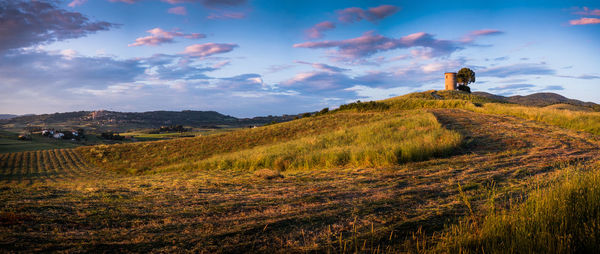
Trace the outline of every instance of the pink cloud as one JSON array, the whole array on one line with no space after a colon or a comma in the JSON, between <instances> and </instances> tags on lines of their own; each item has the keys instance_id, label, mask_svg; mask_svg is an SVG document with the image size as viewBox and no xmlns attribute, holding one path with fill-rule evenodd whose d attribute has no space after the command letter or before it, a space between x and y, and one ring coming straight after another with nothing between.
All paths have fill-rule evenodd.
<instances>
[{"instance_id":1,"label":"pink cloud","mask_svg":"<svg viewBox=\"0 0 600 254\"><path fill-rule=\"evenodd\" d=\"M192 3L199 3L207 7L231 6L234 6L241 5L247 2L245 1L247 0L163 0L161 1L166 2L171 4ZM137 1L135 0L119 0L122 1Z\"/></svg>"},{"instance_id":2,"label":"pink cloud","mask_svg":"<svg viewBox=\"0 0 600 254\"><path fill-rule=\"evenodd\" d=\"M86 1L87 3L87 0L74 0L68 4L68 6L73 8L77 6L83 5Z\"/></svg>"},{"instance_id":3,"label":"pink cloud","mask_svg":"<svg viewBox=\"0 0 600 254\"><path fill-rule=\"evenodd\" d=\"M187 9L183 6L179 6L177 7L169 8L167 12L171 14L179 15L183 15L183 16L187 15Z\"/></svg>"},{"instance_id":4,"label":"pink cloud","mask_svg":"<svg viewBox=\"0 0 600 254\"><path fill-rule=\"evenodd\" d=\"M468 43L473 41L478 37L482 36L497 35L502 34L503 32L498 30L492 29L483 29L481 30L476 30L469 33L462 38L461 41L464 42Z\"/></svg>"},{"instance_id":5,"label":"pink cloud","mask_svg":"<svg viewBox=\"0 0 600 254\"><path fill-rule=\"evenodd\" d=\"M205 18L215 20L224 19L242 19L246 17L246 16L244 13L240 12L224 12L220 14L215 13L211 13L210 15Z\"/></svg>"},{"instance_id":6,"label":"pink cloud","mask_svg":"<svg viewBox=\"0 0 600 254\"><path fill-rule=\"evenodd\" d=\"M205 44L196 44L186 47L183 54L195 57L204 58L215 54L219 54L226 53L231 51L238 46L237 44L221 43L207 43Z\"/></svg>"},{"instance_id":7,"label":"pink cloud","mask_svg":"<svg viewBox=\"0 0 600 254\"><path fill-rule=\"evenodd\" d=\"M326 21L319 23L314 26L306 31L307 36L312 39L322 38L323 36L323 32L329 30L333 29L335 28L335 24L329 21Z\"/></svg>"},{"instance_id":8,"label":"pink cloud","mask_svg":"<svg viewBox=\"0 0 600 254\"><path fill-rule=\"evenodd\" d=\"M335 41L307 42L292 45L296 48L338 48L335 52L338 58L342 60L356 60L360 58L368 57L379 52L402 48L419 47L431 48L431 54L434 56L447 55L461 48L460 44L456 42L445 40L437 40L430 34L423 32L408 35L398 39L387 37L377 34L371 30L359 37L345 40Z\"/></svg>"},{"instance_id":9,"label":"pink cloud","mask_svg":"<svg viewBox=\"0 0 600 254\"><path fill-rule=\"evenodd\" d=\"M119 2L131 4L141 1L139 0L108 0L111 2Z\"/></svg>"},{"instance_id":10,"label":"pink cloud","mask_svg":"<svg viewBox=\"0 0 600 254\"><path fill-rule=\"evenodd\" d=\"M349 71L349 69L346 69L338 67L325 64L321 63L314 63L302 61L295 61L296 63L310 65L314 68L317 69L328 72L340 72Z\"/></svg>"},{"instance_id":11,"label":"pink cloud","mask_svg":"<svg viewBox=\"0 0 600 254\"><path fill-rule=\"evenodd\" d=\"M598 18L579 18L581 19L574 20L570 20L569 23L571 25L583 25L596 24L600 24L600 19Z\"/></svg>"},{"instance_id":12,"label":"pink cloud","mask_svg":"<svg viewBox=\"0 0 600 254\"><path fill-rule=\"evenodd\" d=\"M574 12L574 14L581 15L589 15L600 16L600 9L596 9L592 10L588 7L584 7L581 9L577 8L575 8L580 10L576 12Z\"/></svg>"},{"instance_id":13,"label":"pink cloud","mask_svg":"<svg viewBox=\"0 0 600 254\"><path fill-rule=\"evenodd\" d=\"M146 45L149 46L157 46L164 43L170 43L174 42L174 37L183 37L189 39L196 39L205 38L206 35L198 33L185 34L181 32L175 31L166 31L159 28L156 28L146 31L152 35L148 36L142 37L136 39L134 43L128 45L129 47Z\"/></svg>"},{"instance_id":14,"label":"pink cloud","mask_svg":"<svg viewBox=\"0 0 600 254\"><path fill-rule=\"evenodd\" d=\"M366 10L361 8L356 7L352 7L337 11L338 15L338 20L345 23L351 23L360 21L364 19L373 22L383 19L394 14L401 9L397 7L392 5L382 5L377 7L373 7Z\"/></svg>"}]
</instances>

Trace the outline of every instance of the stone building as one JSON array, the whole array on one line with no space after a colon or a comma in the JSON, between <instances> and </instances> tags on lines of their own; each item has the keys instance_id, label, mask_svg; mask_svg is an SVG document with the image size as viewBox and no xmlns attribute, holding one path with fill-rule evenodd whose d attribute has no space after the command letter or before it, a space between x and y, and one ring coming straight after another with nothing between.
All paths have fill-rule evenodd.
<instances>
[{"instance_id":1,"label":"stone building","mask_svg":"<svg viewBox=\"0 0 600 254\"><path fill-rule=\"evenodd\" d=\"M456 77L457 73L453 72L446 72L445 75L445 90L456 90L457 88L457 81Z\"/></svg>"}]
</instances>

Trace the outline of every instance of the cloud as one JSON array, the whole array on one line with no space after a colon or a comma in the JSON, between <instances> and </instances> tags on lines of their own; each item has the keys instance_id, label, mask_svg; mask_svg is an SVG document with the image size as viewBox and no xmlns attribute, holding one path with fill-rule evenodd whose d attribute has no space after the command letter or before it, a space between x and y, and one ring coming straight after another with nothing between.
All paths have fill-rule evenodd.
<instances>
[{"instance_id":1,"label":"cloud","mask_svg":"<svg viewBox=\"0 0 600 254\"><path fill-rule=\"evenodd\" d=\"M87 3L87 0L74 0L68 4L68 6L73 8L77 6L83 5L86 1Z\"/></svg>"},{"instance_id":2,"label":"cloud","mask_svg":"<svg viewBox=\"0 0 600 254\"><path fill-rule=\"evenodd\" d=\"M243 74L231 77L224 78L220 78L214 85L216 89L232 91L248 91L261 90L264 84L263 80L260 74L249 73L251 74Z\"/></svg>"},{"instance_id":3,"label":"cloud","mask_svg":"<svg viewBox=\"0 0 600 254\"><path fill-rule=\"evenodd\" d=\"M315 25L311 28L306 31L308 38L315 39L322 38L323 36L323 32L325 31L334 29L336 27L334 23L329 21L325 21Z\"/></svg>"},{"instance_id":4,"label":"cloud","mask_svg":"<svg viewBox=\"0 0 600 254\"><path fill-rule=\"evenodd\" d=\"M579 19L574 20L570 20L569 23L571 25L585 25L596 24L600 24L600 18L588 18L584 17Z\"/></svg>"},{"instance_id":5,"label":"cloud","mask_svg":"<svg viewBox=\"0 0 600 254\"><path fill-rule=\"evenodd\" d=\"M204 58L215 54L219 54L226 53L231 51L238 46L237 44L223 43L207 43L205 44L196 44L186 47L183 54L195 57Z\"/></svg>"},{"instance_id":6,"label":"cloud","mask_svg":"<svg viewBox=\"0 0 600 254\"><path fill-rule=\"evenodd\" d=\"M535 87L535 85L529 84L509 84L511 85L506 85L490 88L487 90L495 91L514 90L531 90L529 89Z\"/></svg>"},{"instance_id":7,"label":"cloud","mask_svg":"<svg viewBox=\"0 0 600 254\"><path fill-rule=\"evenodd\" d=\"M503 32L498 30L492 29L483 29L481 30L476 30L471 32L464 36L461 40L462 42L469 43L473 41L477 38L483 36L499 35L505 33Z\"/></svg>"},{"instance_id":8,"label":"cloud","mask_svg":"<svg viewBox=\"0 0 600 254\"><path fill-rule=\"evenodd\" d=\"M242 12L231 12L227 11L229 12L224 12L219 14L217 13L212 13L208 16L205 18L214 20L231 19L242 19L246 17L246 14Z\"/></svg>"},{"instance_id":9,"label":"cloud","mask_svg":"<svg viewBox=\"0 0 600 254\"><path fill-rule=\"evenodd\" d=\"M12 88L23 91L50 92L56 91L64 92L75 87L105 88L108 84L133 82L138 76L143 74L144 69L137 60L118 60L108 57L87 57L79 56L74 50L64 50L60 52L28 51L23 51L13 54L7 54L0 57L0 76L9 78L3 78L0 82L3 88L9 89Z\"/></svg>"},{"instance_id":10,"label":"cloud","mask_svg":"<svg viewBox=\"0 0 600 254\"><path fill-rule=\"evenodd\" d=\"M501 66L489 68L477 71L476 73L478 76L489 77L494 77L503 78L524 75L552 75L556 74L555 70L549 68L543 64L512 64L514 65Z\"/></svg>"},{"instance_id":11,"label":"cloud","mask_svg":"<svg viewBox=\"0 0 600 254\"><path fill-rule=\"evenodd\" d=\"M86 17L80 13L66 11L55 6L53 2L43 1L23 1L15 0L13 1L0 1L0 9L2 13L0 16L0 51L5 51L10 49L14 49L32 46L40 44L46 44L63 40L84 37L95 32L100 31L108 30L118 25L106 22L92 22Z\"/></svg>"},{"instance_id":12,"label":"cloud","mask_svg":"<svg viewBox=\"0 0 600 254\"><path fill-rule=\"evenodd\" d=\"M332 72L340 72L349 71L349 69L346 69L338 67L325 64L321 63L313 63L302 61L296 61L294 62L302 64L311 65L313 68L318 69L323 71Z\"/></svg>"},{"instance_id":13,"label":"cloud","mask_svg":"<svg viewBox=\"0 0 600 254\"><path fill-rule=\"evenodd\" d=\"M175 31L170 32L164 30L160 28L156 28L146 31L151 34L150 36L142 37L136 39L135 43L129 44L129 47L146 45L147 46L157 46L164 43L173 43L175 37L182 37L190 39L206 38L206 35L198 33L185 34L181 32Z\"/></svg>"},{"instance_id":14,"label":"cloud","mask_svg":"<svg viewBox=\"0 0 600 254\"><path fill-rule=\"evenodd\" d=\"M244 0L163 0L163 1L171 4L192 3L199 3L205 6L206 7L214 8L218 7L235 6L241 5L246 3L248 1ZM120 0L123 1L135 1L133 0Z\"/></svg>"},{"instance_id":15,"label":"cloud","mask_svg":"<svg viewBox=\"0 0 600 254\"><path fill-rule=\"evenodd\" d=\"M570 78L579 79L591 80L592 79L600 79L600 76L596 75L585 74L585 75L572 76L568 75L558 75L558 77Z\"/></svg>"},{"instance_id":16,"label":"cloud","mask_svg":"<svg viewBox=\"0 0 600 254\"><path fill-rule=\"evenodd\" d=\"M600 16L600 9L593 9L593 10L588 7L577 8L577 7L574 9L578 10L574 12L574 14L581 15L589 15Z\"/></svg>"},{"instance_id":17,"label":"cloud","mask_svg":"<svg viewBox=\"0 0 600 254\"><path fill-rule=\"evenodd\" d=\"M564 90L564 87L556 85L550 85L552 86L547 86L541 90Z\"/></svg>"},{"instance_id":18,"label":"cloud","mask_svg":"<svg viewBox=\"0 0 600 254\"><path fill-rule=\"evenodd\" d=\"M337 11L338 16L338 20L344 23L349 23L358 22L362 20L367 20L371 22L375 22L381 20L398 12L401 9L392 5L381 5L381 6L364 9L356 7L352 7Z\"/></svg>"},{"instance_id":19,"label":"cloud","mask_svg":"<svg viewBox=\"0 0 600 254\"><path fill-rule=\"evenodd\" d=\"M313 49L322 48L337 48L336 54L343 60L354 60L361 58L368 57L376 53L395 49L415 47L422 47L431 48L431 56L437 56L448 55L457 50L462 48L462 46L452 41L435 39L433 35L423 32L408 35L398 39L386 37L375 33L374 31L369 31L359 37L345 40L335 41L331 41L309 42L294 44L293 48L309 48Z\"/></svg>"},{"instance_id":20,"label":"cloud","mask_svg":"<svg viewBox=\"0 0 600 254\"><path fill-rule=\"evenodd\" d=\"M313 93L314 92L339 91L342 89L350 87L355 84L355 81L351 78L344 74L336 72L320 71L315 71L311 72L305 72L296 74L293 78L287 80L280 83L280 86L296 89L301 91Z\"/></svg>"},{"instance_id":21,"label":"cloud","mask_svg":"<svg viewBox=\"0 0 600 254\"><path fill-rule=\"evenodd\" d=\"M142 0L108 0L111 2L119 2L131 4L141 1Z\"/></svg>"},{"instance_id":22,"label":"cloud","mask_svg":"<svg viewBox=\"0 0 600 254\"><path fill-rule=\"evenodd\" d=\"M183 6L179 6L177 7L169 8L167 12L171 14L180 15L184 16L187 15L187 9Z\"/></svg>"}]
</instances>

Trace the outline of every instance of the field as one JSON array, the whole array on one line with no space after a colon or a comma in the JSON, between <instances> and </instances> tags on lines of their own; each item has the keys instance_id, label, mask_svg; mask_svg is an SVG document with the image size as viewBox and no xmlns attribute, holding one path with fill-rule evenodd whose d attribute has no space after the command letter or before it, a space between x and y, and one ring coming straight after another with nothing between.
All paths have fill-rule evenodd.
<instances>
[{"instance_id":1,"label":"field","mask_svg":"<svg viewBox=\"0 0 600 254\"><path fill-rule=\"evenodd\" d=\"M28 141L18 140L18 134L4 131L0 131L0 153L27 151L44 150L50 149L71 148L76 147L81 145L74 142L59 140L38 136L33 136L33 139Z\"/></svg>"},{"instance_id":2,"label":"field","mask_svg":"<svg viewBox=\"0 0 600 254\"><path fill-rule=\"evenodd\" d=\"M521 225L529 215L535 218L536 228L551 228L554 222L546 211L554 211L567 221L584 222L583 233L569 233L573 227L531 231L532 227L518 226L522 233L516 240L501 242L513 250L523 252L547 243L542 241L527 245L528 233L547 234L543 239L590 238L588 246L574 240L556 244L565 252L597 246L598 221L576 216L597 210L568 210L577 207L593 207L598 198L597 184L600 153L600 139L595 133L595 113L577 112L559 109L526 108L532 113L521 114L518 106L499 104L479 98L468 98L440 93L445 99L430 99L428 94L417 94L383 101L389 108L363 110L355 108L268 126L198 137L146 142L0 154L0 250L7 251L101 252L106 251L135 252L289 252L372 253L422 252L490 252L506 250L495 239L509 239L508 225ZM586 192L588 202L568 197ZM585 117L591 119L588 126L573 124Z\"/></svg>"}]
</instances>

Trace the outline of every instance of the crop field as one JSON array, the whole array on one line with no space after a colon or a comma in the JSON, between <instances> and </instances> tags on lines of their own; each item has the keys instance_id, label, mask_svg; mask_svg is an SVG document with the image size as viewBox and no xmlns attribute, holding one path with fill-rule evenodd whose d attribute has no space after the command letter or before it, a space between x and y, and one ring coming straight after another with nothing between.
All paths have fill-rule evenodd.
<instances>
[{"instance_id":1,"label":"crop field","mask_svg":"<svg viewBox=\"0 0 600 254\"><path fill-rule=\"evenodd\" d=\"M54 149L52 150L43 150L9 153L0 154L0 176L3 184L31 185L39 183L54 182L67 179L79 178L81 176L98 174L97 168L90 167L77 151L70 149Z\"/></svg>"},{"instance_id":2,"label":"crop field","mask_svg":"<svg viewBox=\"0 0 600 254\"><path fill-rule=\"evenodd\" d=\"M418 98L411 98L385 110L346 110L253 129L245 129L208 136L148 142L0 154L0 250L7 252L169 252L222 253L252 252L307 253L322 252L336 253L461 252L470 253L489 252L502 244L494 239L510 239L510 249L526 252L552 243L563 252L593 249L597 235L584 229L600 229L599 221L578 216L583 213L600 214L586 199L598 199L598 174L584 175L600 168L600 137L574 126L569 128L543 121L496 113L474 112L487 107L455 99L418 103L438 106L404 112L403 107L412 107ZM385 154L386 150L399 151L378 159L363 160L362 154ZM428 155L404 160L397 156L408 152ZM340 162L336 147L343 147L348 159ZM436 152L426 144L447 143ZM419 146L408 149L399 144L406 140ZM571 223L566 227L553 227L548 222ZM529 215L536 220L532 227L524 218ZM528 238L532 233L545 234L545 238ZM511 239L511 232L519 232L519 239ZM549 211L557 211L557 216L548 218ZM579 199L570 198L578 193L586 194ZM279 158L288 158L288 162L278 164ZM226 167L218 163L229 160ZM572 241L560 241L571 236Z\"/></svg>"}]
</instances>

